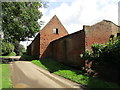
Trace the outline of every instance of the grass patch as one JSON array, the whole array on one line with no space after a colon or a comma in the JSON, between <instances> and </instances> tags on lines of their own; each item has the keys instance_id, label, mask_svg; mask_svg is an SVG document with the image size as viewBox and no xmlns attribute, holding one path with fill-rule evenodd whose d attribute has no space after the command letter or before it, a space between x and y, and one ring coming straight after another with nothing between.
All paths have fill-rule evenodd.
<instances>
[{"instance_id":1,"label":"grass patch","mask_svg":"<svg viewBox=\"0 0 120 90\"><path fill-rule=\"evenodd\" d=\"M8 58L10 56L0 56L0 58Z\"/></svg>"},{"instance_id":2,"label":"grass patch","mask_svg":"<svg viewBox=\"0 0 120 90\"><path fill-rule=\"evenodd\" d=\"M10 69L9 64L1 64L2 66L2 88L12 88L12 83L10 75Z\"/></svg>"},{"instance_id":3,"label":"grass patch","mask_svg":"<svg viewBox=\"0 0 120 90\"><path fill-rule=\"evenodd\" d=\"M31 62L51 72L52 73L54 73L61 76L71 80L75 82L79 83L86 86L90 88L119 88L120 90L120 87L117 85L113 83L107 82L103 80L101 80L94 78L83 75L83 73L79 70L74 69L58 62L51 59L47 59L43 60L39 60L41 61L37 60L34 60Z\"/></svg>"}]
</instances>

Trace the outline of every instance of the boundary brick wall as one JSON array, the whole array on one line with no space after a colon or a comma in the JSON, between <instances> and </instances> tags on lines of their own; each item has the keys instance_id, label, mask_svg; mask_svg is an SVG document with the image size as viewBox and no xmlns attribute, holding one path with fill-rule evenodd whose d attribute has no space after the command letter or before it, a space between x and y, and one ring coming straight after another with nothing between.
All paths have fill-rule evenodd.
<instances>
[{"instance_id":1,"label":"boundary brick wall","mask_svg":"<svg viewBox=\"0 0 120 90\"><path fill-rule=\"evenodd\" d=\"M47 53L48 57L51 57L60 62L66 64L70 66L76 67L80 67L79 68L83 66L84 65L84 61L80 58L80 53L84 53L85 49L85 38L84 31L82 30L77 32L76 32L72 34L66 36L62 38L56 40L50 43L50 46L48 46L48 50L47 48L45 52L47 52L50 50L49 54Z\"/></svg>"}]
</instances>

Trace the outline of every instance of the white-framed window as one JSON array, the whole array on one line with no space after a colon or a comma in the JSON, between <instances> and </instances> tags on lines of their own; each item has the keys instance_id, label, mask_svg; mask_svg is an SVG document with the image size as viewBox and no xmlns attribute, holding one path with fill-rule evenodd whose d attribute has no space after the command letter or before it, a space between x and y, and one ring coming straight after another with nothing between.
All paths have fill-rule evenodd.
<instances>
[{"instance_id":1,"label":"white-framed window","mask_svg":"<svg viewBox=\"0 0 120 90\"><path fill-rule=\"evenodd\" d=\"M53 31L54 34L59 34L58 28L54 28Z\"/></svg>"}]
</instances>

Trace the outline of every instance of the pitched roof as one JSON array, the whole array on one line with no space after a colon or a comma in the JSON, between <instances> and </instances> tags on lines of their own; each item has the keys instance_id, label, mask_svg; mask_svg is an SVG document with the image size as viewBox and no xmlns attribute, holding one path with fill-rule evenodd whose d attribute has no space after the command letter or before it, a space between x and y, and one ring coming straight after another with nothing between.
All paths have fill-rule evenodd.
<instances>
[{"instance_id":1,"label":"pitched roof","mask_svg":"<svg viewBox=\"0 0 120 90\"><path fill-rule=\"evenodd\" d=\"M45 27L53 21L56 20L61 24L62 27L63 25L63 27L66 31L68 33L66 29L57 16L55 14L50 20L39 32L40 32L44 30L44 28L47 28Z\"/></svg>"}]
</instances>

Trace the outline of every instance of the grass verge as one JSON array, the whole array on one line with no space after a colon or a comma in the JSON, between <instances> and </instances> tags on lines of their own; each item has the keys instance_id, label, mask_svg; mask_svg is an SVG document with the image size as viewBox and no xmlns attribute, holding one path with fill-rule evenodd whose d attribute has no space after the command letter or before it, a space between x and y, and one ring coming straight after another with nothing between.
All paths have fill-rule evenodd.
<instances>
[{"instance_id":1,"label":"grass verge","mask_svg":"<svg viewBox=\"0 0 120 90\"><path fill-rule=\"evenodd\" d=\"M0 56L0 58L8 58L10 56Z\"/></svg>"},{"instance_id":2,"label":"grass verge","mask_svg":"<svg viewBox=\"0 0 120 90\"><path fill-rule=\"evenodd\" d=\"M2 64L2 88L12 88L12 84L10 74L10 69L9 64Z\"/></svg>"},{"instance_id":3,"label":"grass verge","mask_svg":"<svg viewBox=\"0 0 120 90\"><path fill-rule=\"evenodd\" d=\"M94 78L83 75L81 71L79 70L77 70L62 64L58 62L51 59L47 59L43 60L39 60L41 61L37 60L34 60L31 62L51 72L52 73L54 73L61 76L71 80L78 83L82 85L84 85L90 88L119 88L120 90L120 87L117 85L113 83L104 81L105 80L101 80Z\"/></svg>"}]
</instances>

